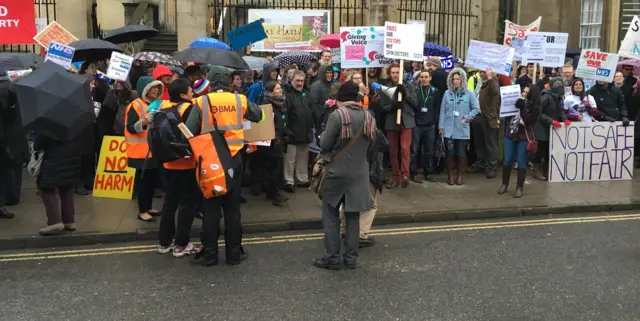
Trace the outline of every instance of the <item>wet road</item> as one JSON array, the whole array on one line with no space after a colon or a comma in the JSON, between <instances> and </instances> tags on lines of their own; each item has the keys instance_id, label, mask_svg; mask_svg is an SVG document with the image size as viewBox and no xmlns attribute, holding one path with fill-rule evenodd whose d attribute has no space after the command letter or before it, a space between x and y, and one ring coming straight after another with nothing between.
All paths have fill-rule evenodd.
<instances>
[{"instance_id":1,"label":"wet road","mask_svg":"<svg viewBox=\"0 0 640 321\"><path fill-rule=\"evenodd\" d=\"M179 259L155 253L150 244L131 244L0 253L0 320L367 320L640 320L640 214L617 213L610 215L456 222L422 225L385 226L376 229L378 245L361 251L357 270L328 271L312 267L310 259L323 251L318 231L290 234L248 235L245 242L250 255L249 260L238 266L223 265L207 268L191 264L187 258Z\"/></svg>"}]
</instances>

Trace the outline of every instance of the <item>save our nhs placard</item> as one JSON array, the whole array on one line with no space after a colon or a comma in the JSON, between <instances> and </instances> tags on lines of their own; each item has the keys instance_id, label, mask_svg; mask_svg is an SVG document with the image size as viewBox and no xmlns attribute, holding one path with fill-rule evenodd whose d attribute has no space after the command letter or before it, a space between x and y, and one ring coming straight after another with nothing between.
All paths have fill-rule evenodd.
<instances>
[{"instance_id":1,"label":"save our nhs placard","mask_svg":"<svg viewBox=\"0 0 640 321\"><path fill-rule=\"evenodd\" d=\"M51 41L44 61L50 61L66 69L69 69L72 63L72 60L75 52L75 48L71 47L55 42Z\"/></svg>"},{"instance_id":2,"label":"save our nhs placard","mask_svg":"<svg viewBox=\"0 0 640 321\"><path fill-rule=\"evenodd\" d=\"M612 82L613 80L617 65L619 60L619 56L611 53L601 52L597 49L583 49L580 58L576 71L576 77L595 80L598 81L603 81Z\"/></svg>"},{"instance_id":3,"label":"save our nhs placard","mask_svg":"<svg viewBox=\"0 0 640 321\"><path fill-rule=\"evenodd\" d=\"M575 122L568 126L563 126L559 128L551 127L550 135L549 182L558 182L601 181L614 180L629 180L633 178L634 160L634 124L624 127L622 122Z\"/></svg>"},{"instance_id":4,"label":"save our nhs placard","mask_svg":"<svg viewBox=\"0 0 640 321\"><path fill-rule=\"evenodd\" d=\"M515 49L497 44L490 43L474 40L470 40L467 56L465 63L465 67L473 67L483 71L490 67L496 73L504 75L509 75L511 71L512 61L515 54Z\"/></svg>"}]
</instances>

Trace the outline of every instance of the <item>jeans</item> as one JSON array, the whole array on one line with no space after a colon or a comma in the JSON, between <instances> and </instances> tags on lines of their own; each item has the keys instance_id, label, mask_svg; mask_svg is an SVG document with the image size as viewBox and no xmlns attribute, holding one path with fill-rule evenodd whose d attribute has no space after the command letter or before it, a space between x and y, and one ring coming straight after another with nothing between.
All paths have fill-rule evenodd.
<instances>
[{"instance_id":1,"label":"jeans","mask_svg":"<svg viewBox=\"0 0 640 321\"><path fill-rule=\"evenodd\" d=\"M498 129L490 127L485 118L481 117L479 121L473 124L472 128L473 134L473 141L477 158L477 162L482 167L489 169L496 169L498 161L498 145L497 143L498 137L497 133Z\"/></svg>"},{"instance_id":2,"label":"jeans","mask_svg":"<svg viewBox=\"0 0 640 321\"><path fill-rule=\"evenodd\" d=\"M446 154L448 157L452 157L456 156L461 157L466 157L466 151L469 140L465 139L460 139L444 138L444 142L445 146Z\"/></svg>"},{"instance_id":3,"label":"jeans","mask_svg":"<svg viewBox=\"0 0 640 321\"><path fill-rule=\"evenodd\" d=\"M410 161L412 132L412 128L406 128L402 124L400 130L387 131L387 135L390 147L390 158L392 167L393 175L395 179L406 177L410 175L409 167ZM401 155L400 160L398 153L401 148Z\"/></svg>"},{"instance_id":4,"label":"jeans","mask_svg":"<svg viewBox=\"0 0 640 321\"><path fill-rule=\"evenodd\" d=\"M157 179L159 178L159 174L158 169L147 169L143 171L141 170L136 170L135 177L135 188L137 197L137 201L139 209L139 213L146 213L152 209L152 203L155 192Z\"/></svg>"},{"instance_id":5,"label":"jeans","mask_svg":"<svg viewBox=\"0 0 640 321\"><path fill-rule=\"evenodd\" d=\"M527 168L527 155L528 157L526 146L528 141L516 141L505 137L504 140L504 167L512 167L514 162L516 160L519 168Z\"/></svg>"},{"instance_id":6,"label":"jeans","mask_svg":"<svg viewBox=\"0 0 640 321\"><path fill-rule=\"evenodd\" d=\"M201 192L196 181L195 170L167 170L167 192L165 196L161 217L159 235L159 244L162 246L169 246L175 234L175 245L179 247L185 247L189 242L189 235L196 213L196 209L200 198ZM175 213L178 209L177 226Z\"/></svg>"},{"instance_id":7,"label":"jeans","mask_svg":"<svg viewBox=\"0 0 640 321\"><path fill-rule=\"evenodd\" d=\"M62 222L66 224L75 223L74 194L73 194L73 186L67 186L57 188L59 194L60 202L58 202L58 196L55 188L41 188L40 194L44 204L48 223L46 224L51 225L57 224Z\"/></svg>"},{"instance_id":8,"label":"jeans","mask_svg":"<svg viewBox=\"0 0 640 321\"><path fill-rule=\"evenodd\" d=\"M419 157L420 153L422 162L421 166L424 170L425 175L434 173L433 164L433 158L436 135L436 127L432 125L430 126L417 126L412 129L411 159L410 164L410 170L411 176L415 176L418 167Z\"/></svg>"}]
</instances>

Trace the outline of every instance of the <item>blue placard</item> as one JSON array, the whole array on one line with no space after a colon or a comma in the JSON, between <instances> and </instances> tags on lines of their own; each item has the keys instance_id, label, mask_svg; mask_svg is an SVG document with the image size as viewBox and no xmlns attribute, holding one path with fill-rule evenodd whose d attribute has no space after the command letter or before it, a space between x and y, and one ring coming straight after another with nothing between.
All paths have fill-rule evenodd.
<instances>
[{"instance_id":1,"label":"blue placard","mask_svg":"<svg viewBox=\"0 0 640 321\"><path fill-rule=\"evenodd\" d=\"M454 68L454 62L452 57L448 57L446 58L441 58L441 64L442 68L446 70L450 70Z\"/></svg>"},{"instance_id":2,"label":"blue placard","mask_svg":"<svg viewBox=\"0 0 640 321\"><path fill-rule=\"evenodd\" d=\"M267 38L264 28L262 24L262 20L257 20L255 21L228 32L226 35L233 50L237 50L247 46L253 43L263 40Z\"/></svg>"},{"instance_id":3,"label":"blue placard","mask_svg":"<svg viewBox=\"0 0 640 321\"><path fill-rule=\"evenodd\" d=\"M52 41L47 52L45 59L45 61L51 61L57 64L66 69L70 68L75 51L75 48L71 47L58 43Z\"/></svg>"}]
</instances>

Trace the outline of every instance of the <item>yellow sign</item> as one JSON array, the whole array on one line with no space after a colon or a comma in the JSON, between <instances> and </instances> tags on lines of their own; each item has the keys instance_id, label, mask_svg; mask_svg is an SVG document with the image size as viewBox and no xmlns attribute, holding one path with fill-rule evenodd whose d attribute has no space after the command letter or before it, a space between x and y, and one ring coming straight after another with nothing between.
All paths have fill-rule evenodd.
<instances>
[{"instance_id":1,"label":"yellow sign","mask_svg":"<svg viewBox=\"0 0 640 321\"><path fill-rule=\"evenodd\" d=\"M127 166L126 142L124 137L110 136L104 136L103 142L101 148L97 171L94 183L93 196L98 197L122 199L132 200L135 174L135 169Z\"/></svg>"}]
</instances>

